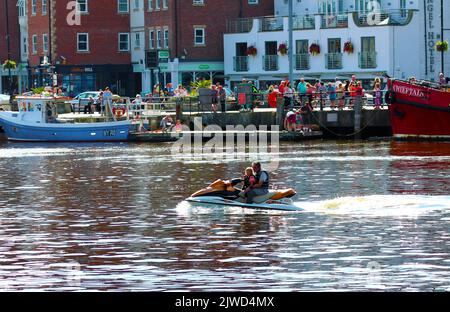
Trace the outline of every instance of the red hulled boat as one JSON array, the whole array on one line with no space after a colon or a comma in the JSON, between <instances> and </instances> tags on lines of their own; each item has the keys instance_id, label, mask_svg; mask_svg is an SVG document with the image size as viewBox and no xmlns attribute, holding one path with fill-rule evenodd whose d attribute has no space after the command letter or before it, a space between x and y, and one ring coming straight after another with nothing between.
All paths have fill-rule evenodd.
<instances>
[{"instance_id":1,"label":"red hulled boat","mask_svg":"<svg viewBox=\"0 0 450 312\"><path fill-rule=\"evenodd\" d=\"M386 101L389 105L391 123L393 135L395 139L404 139L445 140L450 140L450 89L443 88L439 84L427 81L418 81L410 82L394 79L389 79L388 84L388 91L386 94Z\"/></svg>"}]
</instances>

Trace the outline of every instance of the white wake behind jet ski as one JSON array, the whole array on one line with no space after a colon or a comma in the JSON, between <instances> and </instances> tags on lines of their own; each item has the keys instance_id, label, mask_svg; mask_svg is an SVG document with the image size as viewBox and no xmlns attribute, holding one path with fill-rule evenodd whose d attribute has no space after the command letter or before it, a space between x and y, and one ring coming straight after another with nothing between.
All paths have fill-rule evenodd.
<instances>
[{"instance_id":1,"label":"white wake behind jet ski","mask_svg":"<svg viewBox=\"0 0 450 312\"><path fill-rule=\"evenodd\" d=\"M240 196L241 190L234 187L230 181L217 180L207 187L196 192L186 199L186 201L199 203L223 205L236 206L248 208L293 211L301 211L302 209L294 205L291 197L297 194L294 189L274 190L269 190L268 194L255 197L254 196L253 203L246 203L246 199Z\"/></svg>"}]
</instances>

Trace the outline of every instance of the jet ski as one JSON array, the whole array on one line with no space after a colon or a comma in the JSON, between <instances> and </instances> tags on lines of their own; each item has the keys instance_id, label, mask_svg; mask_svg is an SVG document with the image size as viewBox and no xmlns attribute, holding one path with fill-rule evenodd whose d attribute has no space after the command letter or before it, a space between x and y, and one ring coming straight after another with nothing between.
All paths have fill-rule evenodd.
<instances>
[{"instance_id":1,"label":"jet ski","mask_svg":"<svg viewBox=\"0 0 450 312\"><path fill-rule=\"evenodd\" d=\"M254 196L253 203L246 203L246 199L242 195L242 191L235 187L231 181L219 179L212 183L208 186L196 192L186 199L186 201L198 203L224 205L235 206L249 208L275 210L298 211L303 210L294 205L291 197L296 196L296 191L292 188L280 190L269 190L268 194L255 197Z\"/></svg>"}]
</instances>

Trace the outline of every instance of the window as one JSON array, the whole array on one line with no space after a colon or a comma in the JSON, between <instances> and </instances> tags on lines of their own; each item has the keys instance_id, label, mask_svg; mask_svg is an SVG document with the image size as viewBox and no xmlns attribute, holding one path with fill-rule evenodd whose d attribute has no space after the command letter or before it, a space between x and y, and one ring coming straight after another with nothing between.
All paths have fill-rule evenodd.
<instances>
[{"instance_id":1,"label":"window","mask_svg":"<svg viewBox=\"0 0 450 312\"><path fill-rule=\"evenodd\" d=\"M370 9L378 9L381 7L380 2L380 0L355 0L355 4L356 10L357 11L361 13L370 13L369 10Z\"/></svg>"},{"instance_id":2,"label":"window","mask_svg":"<svg viewBox=\"0 0 450 312\"><path fill-rule=\"evenodd\" d=\"M33 54L37 54L37 35L33 35L32 38L32 52Z\"/></svg>"},{"instance_id":3,"label":"window","mask_svg":"<svg viewBox=\"0 0 450 312\"><path fill-rule=\"evenodd\" d=\"M148 0L148 10L151 11L153 10L153 0Z\"/></svg>"},{"instance_id":4,"label":"window","mask_svg":"<svg viewBox=\"0 0 450 312\"><path fill-rule=\"evenodd\" d=\"M156 45L157 49L161 49L161 31L159 28L156 32Z\"/></svg>"},{"instance_id":5,"label":"window","mask_svg":"<svg viewBox=\"0 0 450 312\"><path fill-rule=\"evenodd\" d=\"M339 38L329 38L328 41L328 53L341 53L341 39Z\"/></svg>"},{"instance_id":6,"label":"window","mask_svg":"<svg viewBox=\"0 0 450 312\"><path fill-rule=\"evenodd\" d=\"M204 45L205 43L205 29L202 27L195 27L194 30L194 44L197 45Z\"/></svg>"},{"instance_id":7,"label":"window","mask_svg":"<svg viewBox=\"0 0 450 312\"><path fill-rule=\"evenodd\" d=\"M118 37L119 45L119 51L129 51L129 33L119 33Z\"/></svg>"},{"instance_id":8,"label":"window","mask_svg":"<svg viewBox=\"0 0 450 312\"><path fill-rule=\"evenodd\" d=\"M22 53L25 54L29 53L28 52L28 46L27 42L28 38L27 37L23 37Z\"/></svg>"},{"instance_id":9,"label":"window","mask_svg":"<svg viewBox=\"0 0 450 312\"><path fill-rule=\"evenodd\" d=\"M308 40L296 40L296 54L308 54L309 52L309 47L308 49L309 44Z\"/></svg>"},{"instance_id":10,"label":"window","mask_svg":"<svg viewBox=\"0 0 450 312\"><path fill-rule=\"evenodd\" d=\"M155 47L155 34L154 30L149 30L149 49L154 49Z\"/></svg>"},{"instance_id":11,"label":"window","mask_svg":"<svg viewBox=\"0 0 450 312\"><path fill-rule=\"evenodd\" d=\"M135 33L135 48L140 49L141 44L140 43L140 33Z\"/></svg>"},{"instance_id":12,"label":"window","mask_svg":"<svg viewBox=\"0 0 450 312\"><path fill-rule=\"evenodd\" d=\"M168 0L163 0L163 9L167 9L168 7Z\"/></svg>"},{"instance_id":13,"label":"window","mask_svg":"<svg viewBox=\"0 0 450 312\"><path fill-rule=\"evenodd\" d=\"M89 34L87 33L78 33L77 36L77 51L80 52L85 52L89 51Z\"/></svg>"},{"instance_id":14,"label":"window","mask_svg":"<svg viewBox=\"0 0 450 312\"><path fill-rule=\"evenodd\" d=\"M77 2L78 6L77 4L78 13L88 13L88 0L77 0Z\"/></svg>"},{"instance_id":15,"label":"window","mask_svg":"<svg viewBox=\"0 0 450 312\"><path fill-rule=\"evenodd\" d=\"M255 5L259 4L259 0L248 0L248 4L251 5Z\"/></svg>"},{"instance_id":16,"label":"window","mask_svg":"<svg viewBox=\"0 0 450 312\"><path fill-rule=\"evenodd\" d=\"M42 15L46 15L47 13L47 0L42 0Z\"/></svg>"},{"instance_id":17,"label":"window","mask_svg":"<svg viewBox=\"0 0 450 312\"><path fill-rule=\"evenodd\" d=\"M44 53L48 52L48 34L43 34L43 52L46 52Z\"/></svg>"},{"instance_id":18,"label":"window","mask_svg":"<svg viewBox=\"0 0 450 312\"><path fill-rule=\"evenodd\" d=\"M164 48L168 48L169 46L169 31L166 27L166 29L164 29Z\"/></svg>"},{"instance_id":19,"label":"window","mask_svg":"<svg viewBox=\"0 0 450 312\"><path fill-rule=\"evenodd\" d=\"M129 12L128 1L129 0L118 0L118 12L121 13L127 13Z\"/></svg>"},{"instance_id":20,"label":"window","mask_svg":"<svg viewBox=\"0 0 450 312\"><path fill-rule=\"evenodd\" d=\"M401 17L405 17L407 16L406 5L406 0L400 0L400 1Z\"/></svg>"},{"instance_id":21,"label":"window","mask_svg":"<svg viewBox=\"0 0 450 312\"><path fill-rule=\"evenodd\" d=\"M32 0L31 3L31 13L32 15L36 15L37 9L37 0Z\"/></svg>"},{"instance_id":22,"label":"window","mask_svg":"<svg viewBox=\"0 0 450 312\"><path fill-rule=\"evenodd\" d=\"M155 10L160 10L160 0L155 0Z\"/></svg>"},{"instance_id":23,"label":"window","mask_svg":"<svg viewBox=\"0 0 450 312\"><path fill-rule=\"evenodd\" d=\"M193 5L204 5L204 0L193 0Z\"/></svg>"},{"instance_id":24,"label":"window","mask_svg":"<svg viewBox=\"0 0 450 312\"><path fill-rule=\"evenodd\" d=\"M135 10L139 10L140 6L140 0L135 0L134 3L134 8Z\"/></svg>"},{"instance_id":25,"label":"window","mask_svg":"<svg viewBox=\"0 0 450 312\"><path fill-rule=\"evenodd\" d=\"M375 52L375 37L361 37L361 52Z\"/></svg>"},{"instance_id":26,"label":"window","mask_svg":"<svg viewBox=\"0 0 450 312\"><path fill-rule=\"evenodd\" d=\"M20 0L17 3L18 8L19 6L19 15L20 17L24 17L26 14L26 4L25 0Z\"/></svg>"}]
</instances>

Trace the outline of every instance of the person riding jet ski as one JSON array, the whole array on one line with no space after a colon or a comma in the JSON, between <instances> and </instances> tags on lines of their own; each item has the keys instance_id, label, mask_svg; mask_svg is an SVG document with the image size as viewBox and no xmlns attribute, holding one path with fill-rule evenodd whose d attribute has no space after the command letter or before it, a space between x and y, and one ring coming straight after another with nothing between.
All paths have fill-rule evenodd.
<instances>
[{"instance_id":1,"label":"person riding jet ski","mask_svg":"<svg viewBox=\"0 0 450 312\"><path fill-rule=\"evenodd\" d=\"M250 190L245 194L246 199L246 203L253 203L253 198L257 196L268 194L269 190L269 175L267 171L261 170L261 166L260 162L252 162L252 168L254 172L254 176L256 182L250 186ZM232 187L239 183L244 182L242 179L232 179Z\"/></svg>"}]
</instances>

